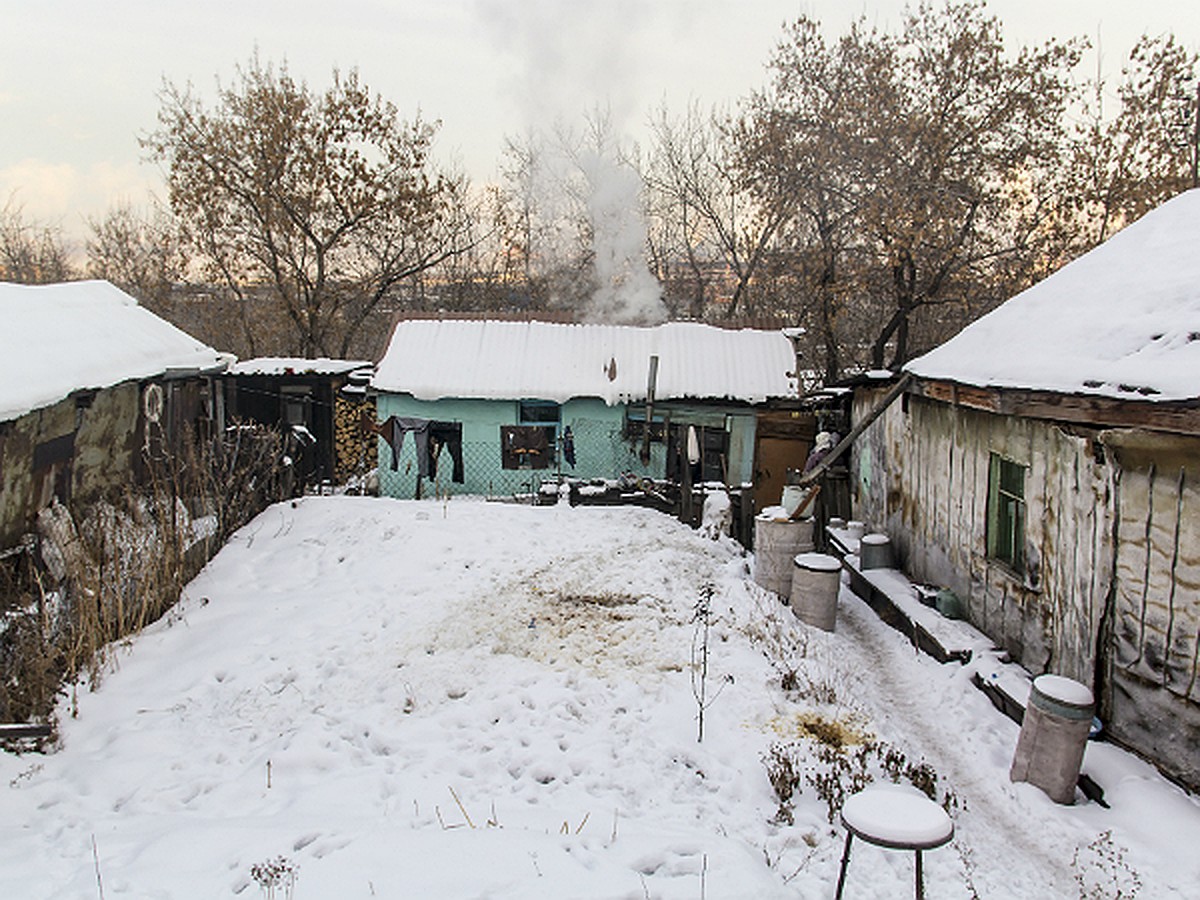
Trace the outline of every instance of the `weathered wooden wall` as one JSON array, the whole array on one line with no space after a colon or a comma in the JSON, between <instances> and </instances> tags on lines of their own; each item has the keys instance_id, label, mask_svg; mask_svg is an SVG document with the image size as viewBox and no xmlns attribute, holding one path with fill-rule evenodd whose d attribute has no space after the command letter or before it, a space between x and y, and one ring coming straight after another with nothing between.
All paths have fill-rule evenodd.
<instances>
[{"instance_id":1,"label":"weathered wooden wall","mask_svg":"<svg viewBox=\"0 0 1200 900\"><path fill-rule=\"evenodd\" d=\"M1091 684L1095 667L1095 634L1108 588L1110 530L1107 524L1108 489L1106 469L1094 462L1091 438L1038 422L963 409L909 395L894 404L860 439L853 466L856 514L890 535L906 570L917 580L949 587L964 601L971 621L1035 672L1053 671ZM1026 572L1020 575L987 556L986 534L989 460L992 451L1028 467L1026 483ZM856 415L862 414L873 398L856 399Z\"/></svg>"},{"instance_id":2,"label":"weathered wooden wall","mask_svg":"<svg viewBox=\"0 0 1200 900\"><path fill-rule=\"evenodd\" d=\"M165 452L179 452L186 443L209 438L221 425L215 418L211 385L205 377L153 381L164 402L156 423L147 424L144 392L152 383L131 381L95 391L84 391L0 425L0 551L14 545L33 527L35 514L55 497L65 504L85 506L104 496L128 490L146 476L145 457L160 457Z\"/></svg>"},{"instance_id":3,"label":"weathered wooden wall","mask_svg":"<svg viewBox=\"0 0 1200 900\"><path fill-rule=\"evenodd\" d=\"M71 397L3 424L3 436L0 440L0 548L13 546L24 532L31 530L34 515L57 494L60 500L86 502L131 482L138 436L140 393L137 383L128 383L94 393L84 402Z\"/></svg>"},{"instance_id":4,"label":"weathered wooden wall","mask_svg":"<svg viewBox=\"0 0 1200 900\"><path fill-rule=\"evenodd\" d=\"M952 588L965 602L970 620L1033 673L1054 672L1096 688L1110 732L1191 786L1200 784L1200 678L1200 439L1138 430L1092 429L1021 417L997 415L910 395L894 403L858 440L851 463L856 515L891 536L900 563L913 579ZM1025 488L1027 569L1022 577L988 556L986 538L989 459L992 451L1028 467ZM853 416L863 416L883 394L883 389L857 395Z\"/></svg>"}]
</instances>

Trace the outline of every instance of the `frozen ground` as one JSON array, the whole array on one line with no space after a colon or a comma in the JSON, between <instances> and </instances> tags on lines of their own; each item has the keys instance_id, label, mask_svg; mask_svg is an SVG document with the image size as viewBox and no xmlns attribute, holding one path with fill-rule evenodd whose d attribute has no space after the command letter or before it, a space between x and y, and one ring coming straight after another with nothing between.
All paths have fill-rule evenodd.
<instances>
[{"instance_id":1,"label":"frozen ground","mask_svg":"<svg viewBox=\"0 0 1200 900\"><path fill-rule=\"evenodd\" d=\"M173 614L118 650L103 682L62 705L61 746L51 755L0 755L0 897L156 898L262 897L270 892L264 864L280 860L273 896L303 898L831 898L843 839L821 796L891 759L893 767L934 774L955 820L955 841L926 855L928 897L997 898L1127 896L1137 880L1145 898L1193 897L1200 880L1200 806L1112 746L1092 744L1085 763L1113 806L1056 807L1036 789L1007 781L1018 730L969 685L969 669L923 658L844 590L837 634L811 632L748 579L749 559L729 540L710 541L666 517L637 509L527 508L458 500L445 504L347 498L313 498L272 508L240 532L191 586ZM855 897L901 897L911 890L912 856L856 844L846 894ZM704 741L699 743L692 680L694 608L705 584L714 586L707 691ZM799 788L783 817L764 762L774 746L775 774L786 759Z\"/></svg>"}]
</instances>

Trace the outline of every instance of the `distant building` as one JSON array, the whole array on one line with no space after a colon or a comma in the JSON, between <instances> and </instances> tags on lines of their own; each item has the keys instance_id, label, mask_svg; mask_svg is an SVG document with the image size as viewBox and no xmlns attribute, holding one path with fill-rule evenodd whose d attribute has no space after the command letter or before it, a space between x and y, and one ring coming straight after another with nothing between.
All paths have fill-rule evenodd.
<instances>
[{"instance_id":1,"label":"distant building","mask_svg":"<svg viewBox=\"0 0 1200 900\"><path fill-rule=\"evenodd\" d=\"M318 485L323 482L342 483L364 468L360 420L364 413L370 421L374 419L374 404L367 399L366 387L373 367L370 362L359 360L316 359L264 357L240 361L230 368L226 380L226 405L230 418L279 427L286 437L297 480L297 487Z\"/></svg>"},{"instance_id":2,"label":"distant building","mask_svg":"<svg viewBox=\"0 0 1200 900\"><path fill-rule=\"evenodd\" d=\"M395 430L379 442L380 492L392 496L414 497L421 472L430 471L418 457L418 431L403 429L425 422L444 424L435 447L447 450L423 488L497 496L524 493L557 476L615 479L625 471L639 477L675 478L686 465L695 480L741 485L755 480L757 414L769 402L797 396L793 344L780 331L730 330L694 323L672 323L651 327L523 321L414 319L398 321L371 384L378 397L378 421ZM461 482L456 482L452 452L462 452ZM795 465L801 465L808 445L795 446Z\"/></svg>"}]
</instances>

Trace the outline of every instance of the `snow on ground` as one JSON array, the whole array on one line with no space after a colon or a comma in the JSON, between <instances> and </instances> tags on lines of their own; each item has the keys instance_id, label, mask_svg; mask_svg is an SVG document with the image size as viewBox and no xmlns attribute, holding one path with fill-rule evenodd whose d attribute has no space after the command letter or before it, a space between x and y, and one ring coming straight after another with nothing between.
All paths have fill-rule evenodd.
<instances>
[{"instance_id":1,"label":"snow on ground","mask_svg":"<svg viewBox=\"0 0 1200 900\"><path fill-rule=\"evenodd\" d=\"M647 509L506 506L458 499L446 504L335 497L274 506L233 537L168 617L116 651L113 671L62 707L61 746L48 756L0 754L0 898L98 897L113 898L200 898L268 895L261 866L277 859L294 871L293 897L565 898L831 897L844 838L815 787L840 767L845 783L879 758L852 741L872 740L911 765L931 765L956 823L954 843L925 855L929 897L1077 897L1094 883L1105 897L1136 874L1144 897L1186 897L1200 881L1200 806L1141 764L1107 744L1090 745L1084 767L1106 788L1110 811L1086 801L1067 809L1006 778L1018 730L969 685L970 669L923 658L844 589L836 635L808 629L748 578L750 560L729 540L713 541ZM890 898L911 891L912 855L855 843L846 895ZM704 742L698 742L693 680L694 609L706 583L713 590ZM772 746L794 765L800 790L785 824L764 763ZM851 735L847 748L836 750L830 735Z\"/></svg>"}]
</instances>

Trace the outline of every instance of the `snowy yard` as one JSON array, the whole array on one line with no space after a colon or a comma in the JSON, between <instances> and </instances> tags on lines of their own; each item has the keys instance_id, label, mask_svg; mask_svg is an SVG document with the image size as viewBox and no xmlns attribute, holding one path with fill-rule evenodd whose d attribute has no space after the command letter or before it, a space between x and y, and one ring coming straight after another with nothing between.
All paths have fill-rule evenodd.
<instances>
[{"instance_id":1,"label":"snowy yard","mask_svg":"<svg viewBox=\"0 0 1200 900\"><path fill-rule=\"evenodd\" d=\"M917 775L947 801L957 829L953 843L925 855L930 898L1115 896L1188 897L1200 882L1200 804L1108 744L1090 744L1084 768L1104 787L1111 810L1092 803L1060 808L1032 787L1007 780L1018 729L970 685L970 668L923 658L843 588L836 635L809 630L749 579L750 560L733 542L708 540L667 517L643 510L314 498L272 507L239 533L195 581L169 617L116 650L102 683L60 706L62 745L53 754L0 755L0 898L140 898L280 897L313 898L832 898L844 833L829 822L827 796L885 768ZM912 856L855 843L846 897L898 897L911 891ZM707 583L713 587L704 741L699 743L692 675L695 607ZM793 778L798 790L783 811L764 761Z\"/></svg>"}]
</instances>

